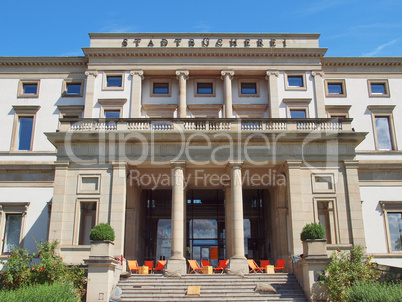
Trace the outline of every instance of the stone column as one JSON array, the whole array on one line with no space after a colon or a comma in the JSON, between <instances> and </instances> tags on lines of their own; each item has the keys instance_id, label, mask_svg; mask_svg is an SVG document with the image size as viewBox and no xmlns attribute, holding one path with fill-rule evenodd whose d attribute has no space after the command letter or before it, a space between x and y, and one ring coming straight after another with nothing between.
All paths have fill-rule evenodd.
<instances>
[{"instance_id":1,"label":"stone column","mask_svg":"<svg viewBox=\"0 0 402 302\"><path fill-rule=\"evenodd\" d=\"M231 252L232 254L230 259L229 268L232 272L241 271L246 274L249 272L248 267L247 259L245 258L244 247L244 235L243 206L242 189L241 162L230 162L231 182L232 218L232 232L231 236L233 240L232 250Z\"/></svg>"},{"instance_id":2,"label":"stone column","mask_svg":"<svg viewBox=\"0 0 402 302\"><path fill-rule=\"evenodd\" d=\"M269 118L278 118L280 117L279 112L279 104L278 89L278 85L279 71L277 70L270 70L266 72L266 80L268 80L269 94L269 102L268 100L269 106L268 105L269 110Z\"/></svg>"},{"instance_id":3,"label":"stone column","mask_svg":"<svg viewBox=\"0 0 402 302\"><path fill-rule=\"evenodd\" d=\"M140 118L141 116L142 93L142 81L144 78L143 74L144 74L143 70L133 70L129 72L132 77L132 87L131 92L130 113L130 118Z\"/></svg>"},{"instance_id":4,"label":"stone column","mask_svg":"<svg viewBox=\"0 0 402 302\"><path fill-rule=\"evenodd\" d=\"M87 75L86 85L84 114L84 118L93 118L94 97L95 87L95 80L98 74L98 71L94 70L90 71L90 70L85 72L86 77Z\"/></svg>"},{"instance_id":5,"label":"stone column","mask_svg":"<svg viewBox=\"0 0 402 302\"><path fill-rule=\"evenodd\" d=\"M49 230L49 241L59 241L60 245L67 244L65 243L71 244L73 237L73 232L71 231L70 238L65 238L61 235L65 233L65 229L63 227L64 215L64 208L66 193L66 185L68 168L69 162L55 162L55 172L53 197L52 202L50 223ZM73 230L73 222L71 222L71 227L68 228Z\"/></svg>"},{"instance_id":6,"label":"stone column","mask_svg":"<svg viewBox=\"0 0 402 302\"><path fill-rule=\"evenodd\" d=\"M311 74L314 79L315 98L316 104L316 117L319 118L324 118L326 117L325 104L324 96L323 81L323 73L321 72L317 72L313 71Z\"/></svg>"},{"instance_id":7,"label":"stone column","mask_svg":"<svg viewBox=\"0 0 402 302\"><path fill-rule=\"evenodd\" d=\"M184 242L184 236L185 232L184 227L185 208L184 187L184 162L172 162L172 207L171 230L171 256L167 263L167 271L177 271L182 274L186 274L186 261L184 255L184 251L185 247Z\"/></svg>"},{"instance_id":8,"label":"stone column","mask_svg":"<svg viewBox=\"0 0 402 302\"><path fill-rule=\"evenodd\" d=\"M352 236L351 241L352 244L357 245L366 246L365 242L365 238L363 220L361 201L359 185L358 172L358 161L352 161L344 161L345 168L347 200L348 207L349 213L348 217L350 228L350 232Z\"/></svg>"},{"instance_id":9,"label":"stone column","mask_svg":"<svg viewBox=\"0 0 402 302\"><path fill-rule=\"evenodd\" d=\"M224 117L227 118L231 118L233 117L232 108L232 79L234 75L234 71L232 70L223 70L225 71L221 71L222 78L224 81L224 94L223 92L224 98Z\"/></svg>"},{"instance_id":10,"label":"stone column","mask_svg":"<svg viewBox=\"0 0 402 302\"><path fill-rule=\"evenodd\" d=\"M176 72L177 78L179 81L179 100L178 117L181 118L186 118L187 116L186 92L186 83L189 76L189 71L185 70L177 70Z\"/></svg>"},{"instance_id":11,"label":"stone column","mask_svg":"<svg viewBox=\"0 0 402 302\"><path fill-rule=\"evenodd\" d=\"M297 160L293 161L287 161L288 169L288 191L289 197L288 201L289 213L290 243L290 249L292 254L302 254L303 250L302 243L300 239L300 233L305 224L304 218L303 203L303 198L301 180L301 175L300 170L302 162Z\"/></svg>"},{"instance_id":12,"label":"stone column","mask_svg":"<svg viewBox=\"0 0 402 302\"><path fill-rule=\"evenodd\" d=\"M113 228L115 232L114 251L114 256L123 255L124 253L125 230L126 204L126 162L112 162L113 172L112 178L111 197L111 217L110 224Z\"/></svg>"},{"instance_id":13,"label":"stone column","mask_svg":"<svg viewBox=\"0 0 402 302\"><path fill-rule=\"evenodd\" d=\"M232 232L232 214L233 216L232 210L231 189L231 187L226 187L225 190L225 241L226 257L224 258L228 259L231 258L232 254L232 247L233 243Z\"/></svg>"}]
</instances>

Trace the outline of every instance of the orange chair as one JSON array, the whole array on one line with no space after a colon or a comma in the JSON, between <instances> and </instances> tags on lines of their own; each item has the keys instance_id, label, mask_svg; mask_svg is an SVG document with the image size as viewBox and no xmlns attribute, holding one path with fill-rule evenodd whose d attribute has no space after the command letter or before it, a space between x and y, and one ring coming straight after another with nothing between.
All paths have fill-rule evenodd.
<instances>
[{"instance_id":1,"label":"orange chair","mask_svg":"<svg viewBox=\"0 0 402 302\"><path fill-rule=\"evenodd\" d=\"M215 269L214 267L214 272L221 271L222 274L226 268L228 264L229 260L220 260L217 267Z\"/></svg>"},{"instance_id":2,"label":"orange chair","mask_svg":"<svg viewBox=\"0 0 402 302\"><path fill-rule=\"evenodd\" d=\"M127 260L130 271L134 272L133 271L135 272L133 273L138 273L139 270L137 261L135 260Z\"/></svg>"},{"instance_id":3,"label":"orange chair","mask_svg":"<svg viewBox=\"0 0 402 302\"><path fill-rule=\"evenodd\" d=\"M285 260L283 259L278 259L276 262L276 264L274 268L275 272L277 270L281 270L283 271L285 267Z\"/></svg>"},{"instance_id":4,"label":"orange chair","mask_svg":"<svg viewBox=\"0 0 402 302\"><path fill-rule=\"evenodd\" d=\"M144 264L144 266L147 266L150 273L151 271L152 273L153 267L154 262L152 261L145 261Z\"/></svg>"},{"instance_id":5,"label":"orange chair","mask_svg":"<svg viewBox=\"0 0 402 302\"><path fill-rule=\"evenodd\" d=\"M202 269L198 264L196 260L188 260L189 266L188 272L189 274L194 273L198 274L201 270L202 273Z\"/></svg>"},{"instance_id":6,"label":"orange chair","mask_svg":"<svg viewBox=\"0 0 402 302\"><path fill-rule=\"evenodd\" d=\"M201 260L201 267L207 266L211 266L210 262L208 261L210 260Z\"/></svg>"},{"instance_id":7,"label":"orange chair","mask_svg":"<svg viewBox=\"0 0 402 302\"><path fill-rule=\"evenodd\" d=\"M152 271L153 273L157 271L161 271L161 273L164 268L166 264L166 261L164 260L159 260L157 263L157 264L155 268L154 267Z\"/></svg>"},{"instance_id":8,"label":"orange chair","mask_svg":"<svg viewBox=\"0 0 402 302\"><path fill-rule=\"evenodd\" d=\"M248 264L250 268L250 271L249 272L257 273L258 272L262 272L262 273L264 272L264 268L263 267L259 267L255 262L253 259L248 259Z\"/></svg>"}]
</instances>

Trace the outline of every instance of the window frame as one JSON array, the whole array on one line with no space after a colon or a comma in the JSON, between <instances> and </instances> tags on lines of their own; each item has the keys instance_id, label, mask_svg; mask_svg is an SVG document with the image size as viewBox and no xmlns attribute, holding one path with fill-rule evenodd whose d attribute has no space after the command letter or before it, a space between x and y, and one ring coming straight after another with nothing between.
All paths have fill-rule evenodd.
<instances>
[{"instance_id":1,"label":"window frame","mask_svg":"<svg viewBox=\"0 0 402 302\"><path fill-rule=\"evenodd\" d=\"M260 97L260 81L256 79L239 79L238 82L238 96L241 97ZM241 87L243 83L255 83L256 85L256 92L257 93L253 94L242 93L242 87Z\"/></svg>"},{"instance_id":2,"label":"window frame","mask_svg":"<svg viewBox=\"0 0 402 302\"><path fill-rule=\"evenodd\" d=\"M351 105L328 105L324 108L326 108L328 118L349 118L349 111L351 107Z\"/></svg>"},{"instance_id":3,"label":"window frame","mask_svg":"<svg viewBox=\"0 0 402 302\"><path fill-rule=\"evenodd\" d=\"M310 118L309 110L309 106L311 102L311 99L283 99L283 103L285 103L286 104L287 118L291 119L291 110L304 110L306 114L306 115L305 119Z\"/></svg>"},{"instance_id":4,"label":"window frame","mask_svg":"<svg viewBox=\"0 0 402 302\"><path fill-rule=\"evenodd\" d=\"M40 108L40 106L39 105L29 106L17 105L13 105L13 108L15 112L14 117L12 137L11 144L11 151L24 152L34 151L33 150L34 136L35 132L36 118L37 113ZM20 121L19 123L20 117L33 117L33 121L31 138L30 149L28 150L20 150L18 149L19 143L19 137Z\"/></svg>"},{"instance_id":5,"label":"window frame","mask_svg":"<svg viewBox=\"0 0 402 302\"><path fill-rule=\"evenodd\" d=\"M313 199L314 217L314 221L315 223L319 223L319 214L320 210L318 208L318 203L321 202L326 202L329 204L333 203L332 204L332 208L329 207L329 210L332 210L332 214L333 224L329 221L329 227L331 231L331 241L330 245L335 245L340 243L340 233L338 215L336 197L314 197Z\"/></svg>"},{"instance_id":6,"label":"window frame","mask_svg":"<svg viewBox=\"0 0 402 302\"><path fill-rule=\"evenodd\" d=\"M346 84L345 79L327 79L324 81L325 85L325 89L326 97L347 97L346 86ZM329 87L327 87L331 84L339 84L341 85L342 93L338 94L329 92Z\"/></svg>"},{"instance_id":7,"label":"window frame","mask_svg":"<svg viewBox=\"0 0 402 302\"><path fill-rule=\"evenodd\" d=\"M371 112L371 116L373 128L374 140L375 146L375 150L380 151L394 151L398 150L395 129L393 115L393 110L395 107L395 105L381 106L383 105L370 105L367 107ZM379 149L378 141L378 137L376 123L376 117L387 117L388 119L389 126L390 130L390 137L392 146L392 150L387 150Z\"/></svg>"},{"instance_id":8,"label":"window frame","mask_svg":"<svg viewBox=\"0 0 402 302\"><path fill-rule=\"evenodd\" d=\"M98 103L101 105L100 118L105 118L105 111L112 110L120 111L120 118L123 118L123 111L124 105L127 101L127 99L98 99Z\"/></svg>"},{"instance_id":9,"label":"window frame","mask_svg":"<svg viewBox=\"0 0 402 302\"><path fill-rule=\"evenodd\" d=\"M22 215L21 221L21 225L19 243L19 247L23 247L24 245L25 232L26 222L26 216L30 203L31 202L0 202L0 230L2 238L5 238L6 224L6 215L9 214L14 215ZM4 246L5 242L1 241L1 246L0 255L8 255L8 253L3 253Z\"/></svg>"},{"instance_id":10,"label":"window frame","mask_svg":"<svg viewBox=\"0 0 402 302\"><path fill-rule=\"evenodd\" d=\"M304 72L292 72L288 71L286 72L285 73L285 90L289 91L294 90L307 90L306 73ZM301 86L291 86L290 87L288 78L290 77L294 77L296 76L300 76L302 79L303 85Z\"/></svg>"},{"instance_id":11,"label":"window frame","mask_svg":"<svg viewBox=\"0 0 402 302\"><path fill-rule=\"evenodd\" d=\"M73 244L76 245L83 246L87 246L85 245L80 245L79 242L81 230L81 203L92 203L90 202L96 203L95 225L99 224L99 206L100 202L99 197L94 197L96 198L77 198L75 208L75 215L74 220L75 218L74 225L73 240Z\"/></svg>"},{"instance_id":12,"label":"window frame","mask_svg":"<svg viewBox=\"0 0 402 302\"><path fill-rule=\"evenodd\" d=\"M84 84L84 80L82 79L65 79L63 80L62 91L62 97L82 97L83 95ZM67 91L67 86L70 84L78 84L81 86L79 94L69 94Z\"/></svg>"},{"instance_id":13,"label":"window frame","mask_svg":"<svg viewBox=\"0 0 402 302\"><path fill-rule=\"evenodd\" d=\"M103 72L103 81L102 90L108 90L119 91L124 90L125 74L126 73L122 71L120 72L117 71L113 72L106 71L108 72ZM120 86L107 86L107 78L110 77L118 77L116 76L121 76L122 81L122 85Z\"/></svg>"},{"instance_id":14,"label":"window frame","mask_svg":"<svg viewBox=\"0 0 402 302\"><path fill-rule=\"evenodd\" d=\"M153 97L171 97L171 92L172 88L171 79L163 78L159 78L161 79L151 79L150 92L150 96ZM168 93L154 93L154 83L167 83L168 85Z\"/></svg>"},{"instance_id":15,"label":"window frame","mask_svg":"<svg viewBox=\"0 0 402 302\"><path fill-rule=\"evenodd\" d=\"M378 201L381 206L383 212L384 222L385 232L387 244L388 253L397 254L402 254L402 251L393 251L392 248L391 238L390 234L388 217L388 213L401 213L402 211L402 201Z\"/></svg>"},{"instance_id":16,"label":"window frame","mask_svg":"<svg viewBox=\"0 0 402 302\"><path fill-rule=\"evenodd\" d=\"M39 97L40 85L40 80L20 80L19 82L17 96L19 98L37 98ZM36 94L25 94L24 91L24 85L26 84L35 84L37 85L37 89Z\"/></svg>"},{"instance_id":17,"label":"window frame","mask_svg":"<svg viewBox=\"0 0 402 302\"><path fill-rule=\"evenodd\" d=\"M101 180L101 174L79 174L78 177L77 194L100 194ZM83 184L82 180L84 179L82 178L96 178L98 179L98 183L97 190L84 190L82 184Z\"/></svg>"},{"instance_id":18,"label":"window frame","mask_svg":"<svg viewBox=\"0 0 402 302\"><path fill-rule=\"evenodd\" d=\"M389 98L390 97L390 93L388 81L387 79L368 79L367 81L368 87L369 97L385 97ZM380 84L384 85L385 93L383 94L373 93L371 87L372 84Z\"/></svg>"},{"instance_id":19,"label":"window frame","mask_svg":"<svg viewBox=\"0 0 402 302\"><path fill-rule=\"evenodd\" d=\"M215 97L216 95L216 83L215 79L208 78L202 79L194 79L194 96L197 97ZM211 83L212 87L212 92L213 93L209 94L198 93L198 83Z\"/></svg>"},{"instance_id":20,"label":"window frame","mask_svg":"<svg viewBox=\"0 0 402 302\"><path fill-rule=\"evenodd\" d=\"M312 185L313 193L334 193L336 192L335 183L335 178L333 173L312 173L311 176ZM330 178L332 187L332 189L322 189L318 187L316 183L317 183L316 178L319 178L317 177L326 178Z\"/></svg>"}]
</instances>

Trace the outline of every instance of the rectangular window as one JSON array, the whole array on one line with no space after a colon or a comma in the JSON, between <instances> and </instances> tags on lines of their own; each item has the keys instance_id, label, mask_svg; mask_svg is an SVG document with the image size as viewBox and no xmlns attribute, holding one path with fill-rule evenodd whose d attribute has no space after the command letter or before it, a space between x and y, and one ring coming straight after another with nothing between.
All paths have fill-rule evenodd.
<instances>
[{"instance_id":1,"label":"rectangular window","mask_svg":"<svg viewBox=\"0 0 402 302\"><path fill-rule=\"evenodd\" d=\"M372 97L388 97L390 96L388 82L387 80L368 80L369 90L369 96Z\"/></svg>"},{"instance_id":2,"label":"rectangular window","mask_svg":"<svg viewBox=\"0 0 402 302\"><path fill-rule=\"evenodd\" d=\"M303 81L303 77L301 76L289 76L287 77L288 81L288 86L291 87L302 87L304 86Z\"/></svg>"},{"instance_id":3,"label":"rectangular window","mask_svg":"<svg viewBox=\"0 0 402 302\"><path fill-rule=\"evenodd\" d=\"M153 94L169 94L169 83L162 83L154 82L153 85Z\"/></svg>"},{"instance_id":4,"label":"rectangular window","mask_svg":"<svg viewBox=\"0 0 402 302\"><path fill-rule=\"evenodd\" d=\"M122 76L107 76L107 87L122 87Z\"/></svg>"},{"instance_id":5,"label":"rectangular window","mask_svg":"<svg viewBox=\"0 0 402 302\"><path fill-rule=\"evenodd\" d=\"M389 233L391 249L393 252L401 252L402 250L402 212L388 212L387 215L389 231Z\"/></svg>"},{"instance_id":6,"label":"rectangular window","mask_svg":"<svg viewBox=\"0 0 402 302\"><path fill-rule=\"evenodd\" d=\"M378 149L381 150L393 150L392 137L389 120L389 116L375 116L375 124L377 141Z\"/></svg>"},{"instance_id":7,"label":"rectangular window","mask_svg":"<svg viewBox=\"0 0 402 302\"><path fill-rule=\"evenodd\" d=\"M325 84L326 96L329 97L346 97L346 91L345 84L345 80L325 80Z\"/></svg>"},{"instance_id":8,"label":"rectangular window","mask_svg":"<svg viewBox=\"0 0 402 302\"><path fill-rule=\"evenodd\" d=\"M29 80L30 81L25 80L21 80L19 83L18 92L18 97L28 97L26 98L33 97L38 97L39 95L39 80L33 80L35 81Z\"/></svg>"},{"instance_id":9,"label":"rectangular window","mask_svg":"<svg viewBox=\"0 0 402 302\"><path fill-rule=\"evenodd\" d=\"M241 83L241 94L257 94L257 83Z\"/></svg>"},{"instance_id":10,"label":"rectangular window","mask_svg":"<svg viewBox=\"0 0 402 302\"><path fill-rule=\"evenodd\" d=\"M20 241L21 230L22 222L22 214L5 214L5 220L6 218L5 226L5 230L3 238L4 238L3 250L2 251L3 254L11 252L13 248L19 247Z\"/></svg>"},{"instance_id":11,"label":"rectangular window","mask_svg":"<svg viewBox=\"0 0 402 302\"><path fill-rule=\"evenodd\" d=\"M81 83L67 83L66 88L66 94L69 95L80 95L81 93Z\"/></svg>"},{"instance_id":12,"label":"rectangular window","mask_svg":"<svg viewBox=\"0 0 402 302\"><path fill-rule=\"evenodd\" d=\"M31 150L32 140L33 127L33 123L34 117L19 117L19 121L18 140L18 150L24 150L28 151Z\"/></svg>"},{"instance_id":13,"label":"rectangular window","mask_svg":"<svg viewBox=\"0 0 402 302\"><path fill-rule=\"evenodd\" d=\"M306 111L303 109L290 109L290 117L293 118L306 118Z\"/></svg>"},{"instance_id":14,"label":"rectangular window","mask_svg":"<svg viewBox=\"0 0 402 302\"><path fill-rule=\"evenodd\" d=\"M342 84L340 83L328 83L328 93L331 94L343 94Z\"/></svg>"},{"instance_id":15,"label":"rectangular window","mask_svg":"<svg viewBox=\"0 0 402 302\"><path fill-rule=\"evenodd\" d=\"M105 110L104 113L105 118L120 118L120 110Z\"/></svg>"},{"instance_id":16,"label":"rectangular window","mask_svg":"<svg viewBox=\"0 0 402 302\"><path fill-rule=\"evenodd\" d=\"M102 89L105 90L124 90L124 73L122 72L105 72L103 75L103 84Z\"/></svg>"},{"instance_id":17,"label":"rectangular window","mask_svg":"<svg viewBox=\"0 0 402 302\"><path fill-rule=\"evenodd\" d=\"M213 83L211 83L197 82L197 94L213 94Z\"/></svg>"},{"instance_id":18,"label":"rectangular window","mask_svg":"<svg viewBox=\"0 0 402 302\"><path fill-rule=\"evenodd\" d=\"M79 245L89 245L90 243L89 234L92 228L95 226L96 222L96 202L81 202L80 205L80 218L79 239Z\"/></svg>"}]
</instances>

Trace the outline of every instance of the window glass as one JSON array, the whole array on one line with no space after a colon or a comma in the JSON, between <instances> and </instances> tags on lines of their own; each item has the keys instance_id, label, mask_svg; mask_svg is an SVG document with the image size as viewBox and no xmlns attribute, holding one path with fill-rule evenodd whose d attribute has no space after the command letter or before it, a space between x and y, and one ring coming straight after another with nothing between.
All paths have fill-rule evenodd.
<instances>
[{"instance_id":1,"label":"window glass","mask_svg":"<svg viewBox=\"0 0 402 302\"><path fill-rule=\"evenodd\" d=\"M303 77L301 76L288 76L288 86L293 87L303 87Z\"/></svg>"},{"instance_id":2,"label":"window glass","mask_svg":"<svg viewBox=\"0 0 402 302\"><path fill-rule=\"evenodd\" d=\"M169 83L153 83L153 93L156 94L169 94Z\"/></svg>"},{"instance_id":3,"label":"window glass","mask_svg":"<svg viewBox=\"0 0 402 302\"><path fill-rule=\"evenodd\" d=\"M107 76L107 87L122 87L122 76Z\"/></svg>"},{"instance_id":4,"label":"window glass","mask_svg":"<svg viewBox=\"0 0 402 302\"><path fill-rule=\"evenodd\" d=\"M71 95L80 95L81 93L81 84L79 83L67 83L66 86L66 94Z\"/></svg>"},{"instance_id":5,"label":"window glass","mask_svg":"<svg viewBox=\"0 0 402 302\"><path fill-rule=\"evenodd\" d=\"M379 150L392 150L393 148L392 144L390 128L389 121L388 117L384 116L377 116L376 118L375 116L376 129L377 133L378 147Z\"/></svg>"},{"instance_id":6,"label":"window glass","mask_svg":"<svg viewBox=\"0 0 402 302\"><path fill-rule=\"evenodd\" d=\"M241 94L257 94L257 87L256 83L241 83Z\"/></svg>"},{"instance_id":7,"label":"window glass","mask_svg":"<svg viewBox=\"0 0 402 302\"><path fill-rule=\"evenodd\" d=\"M24 83L23 86L23 94L27 94L32 95L30 94L34 95L37 94L37 84L35 83L28 84L30 83L28 83Z\"/></svg>"},{"instance_id":8,"label":"window glass","mask_svg":"<svg viewBox=\"0 0 402 302\"><path fill-rule=\"evenodd\" d=\"M211 83L197 83L197 94L213 94L213 84Z\"/></svg>"},{"instance_id":9,"label":"window glass","mask_svg":"<svg viewBox=\"0 0 402 302\"><path fill-rule=\"evenodd\" d=\"M120 110L105 110L104 112L105 118L120 118Z\"/></svg>"},{"instance_id":10,"label":"window glass","mask_svg":"<svg viewBox=\"0 0 402 302\"><path fill-rule=\"evenodd\" d=\"M30 150L31 146L32 135L33 123L33 117L20 117L19 120L19 134L18 132L19 137L19 141L18 150Z\"/></svg>"},{"instance_id":11,"label":"window glass","mask_svg":"<svg viewBox=\"0 0 402 302\"><path fill-rule=\"evenodd\" d=\"M392 251L402 251L402 213L387 213L389 228L390 239L391 243Z\"/></svg>"},{"instance_id":12,"label":"window glass","mask_svg":"<svg viewBox=\"0 0 402 302\"><path fill-rule=\"evenodd\" d=\"M293 118L306 118L306 111L304 110L297 110L291 109L290 112L290 117Z\"/></svg>"},{"instance_id":13,"label":"window glass","mask_svg":"<svg viewBox=\"0 0 402 302\"><path fill-rule=\"evenodd\" d=\"M89 245L90 243L89 234L91 230L95 225L96 219L96 202L82 202L80 206L80 210L81 216L80 223L79 244L82 245Z\"/></svg>"},{"instance_id":14,"label":"window glass","mask_svg":"<svg viewBox=\"0 0 402 302\"><path fill-rule=\"evenodd\" d=\"M18 247L20 242L20 236L22 219L22 215L20 214L6 214L6 221L4 238L3 253L7 253L11 252L13 248Z\"/></svg>"},{"instance_id":15,"label":"window glass","mask_svg":"<svg viewBox=\"0 0 402 302\"><path fill-rule=\"evenodd\" d=\"M343 94L342 85L341 83L329 83L327 84L328 86L328 93L331 94Z\"/></svg>"},{"instance_id":16,"label":"window glass","mask_svg":"<svg viewBox=\"0 0 402 302\"><path fill-rule=\"evenodd\" d=\"M374 94L386 94L385 84L381 83L372 83L370 84L371 88L371 93Z\"/></svg>"}]
</instances>

